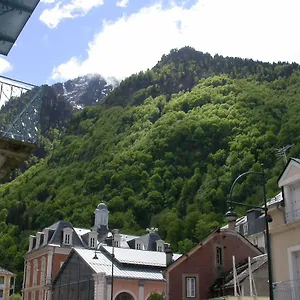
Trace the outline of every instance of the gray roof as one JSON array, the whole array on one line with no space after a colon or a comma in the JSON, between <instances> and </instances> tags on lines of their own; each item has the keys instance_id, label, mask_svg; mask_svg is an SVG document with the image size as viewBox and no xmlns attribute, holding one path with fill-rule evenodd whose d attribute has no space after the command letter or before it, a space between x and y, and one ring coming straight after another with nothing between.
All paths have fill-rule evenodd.
<instances>
[{"instance_id":1,"label":"gray roof","mask_svg":"<svg viewBox=\"0 0 300 300\"><path fill-rule=\"evenodd\" d=\"M2 267L0 267L0 275L9 275L14 276L16 275L6 269Z\"/></svg>"},{"instance_id":2,"label":"gray roof","mask_svg":"<svg viewBox=\"0 0 300 300\"><path fill-rule=\"evenodd\" d=\"M149 280L162 281L164 280L162 272L162 269L156 268L154 269L150 267L144 266L140 266L136 267L115 263L114 266L114 278L136 279ZM94 259L95 251L88 249L82 249L74 248L74 250L92 269L96 273L105 273L109 278L111 275L112 267L112 263L110 258L106 255L100 251L97 254L98 259ZM127 249L118 248L126 251ZM137 249L133 251L138 251Z\"/></svg>"},{"instance_id":3,"label":"gray roof","mask_svg":"<svg viewBox=\"0 0 300 300\"><path fill-rule=\"evenodd\" d=\"M116 261L120 263L126 264L139 265L157 267L162 267L162 268L166 267L166 256L165 252L151 251L140 250L134 249L130 249L114 247L114 253ZM103 245L101 248L111 255L112 253L112 247ZM182 254L173 254L173 260L176 261Z\"/></svg>"}]
</instances>

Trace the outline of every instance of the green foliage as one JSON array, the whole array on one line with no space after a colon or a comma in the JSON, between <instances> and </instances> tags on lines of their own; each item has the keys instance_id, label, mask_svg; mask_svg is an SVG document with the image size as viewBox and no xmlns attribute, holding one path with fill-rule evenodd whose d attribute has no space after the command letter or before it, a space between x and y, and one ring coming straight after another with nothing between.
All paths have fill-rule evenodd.
<instances>
[{"instance_id":1,"label":"green foliage","mask_svg":"<svg viewBox=\"0 0 300 300\"><path fill-rule=\"evenodd\" d=\"M9 298L9 300L22 300L22 296L19 294L12 294Z\"/></svg>"},{"instance_id":2,"label":"green foliage","mask_svg":"<svg viewBox=\"0 0 300 300\"><path fill-rule=\"evenodd\" d=\"M172 52L170 56L164 56L159 64L152 70L126 79L107 99L108 107L88 107L74 115L62 134L55 129L51 129L45 142L51 153L13 181L0 186L0 252L3 267L22 275L22 257L28 245L28 235L61 219L70 221L77 227L91 227L94 209L100 201L106 201L110 211L109 226L131 234L142 234L148 226L158 227L160 236L171 244L174 251L186 252L217 227L224 224L223 217L227 209L226 202L231 184L238 175L250 169L259 170L259 163L263 163L266 170L268 198L279 192L276 181L283 168L283 161L277 159L274 150L287 144L294 144L289 155L299 157L300 147L300 120L298 95L300 91L300 75L297 65L269 64L237 59L214 57L196 52L189 48ZM260 179L250 175L236 186L233 196L234 200L258 205L262 203L263 196ZM230 74L201 79L219 72ZM20 275L16 286L21 288ZM160 80L153 84L159 74Z\"/></svg>"},{"instance_id":3,"label":"green foliage","mask_svg":"<svg viewBox=\"0 0 300 300\"><path fill-rule=\"evenodd\" d=\"M148 300L165 300L165 296L159 293L153 292L152 292L148 298Z\"/></svg>"}]
</instances>

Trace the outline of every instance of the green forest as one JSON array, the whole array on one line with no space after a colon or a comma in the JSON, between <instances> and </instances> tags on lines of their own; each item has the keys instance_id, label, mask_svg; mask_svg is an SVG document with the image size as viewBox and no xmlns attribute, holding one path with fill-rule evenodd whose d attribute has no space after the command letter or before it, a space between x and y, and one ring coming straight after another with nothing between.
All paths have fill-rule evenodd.
<instances>
[{"instance_id":1,"label":"green forest","mask_svg":"<svg viewBox=\"0 0 300 300\"><path fill-rule=\"evenodd\" d=\"M158 227L161 237L171 244L174 251L184 253L206 236L212 230L224 224L229 190L234 179L243 172L250 170L260 171L260 163L264 164L267 181L267 196L272 197L278 193L277 179L284 167L284 161L276 156L276 149L289 144L293 144L288 156L299 157L300 147L300 101L300 69L298 65L284 63L272 64L236 58L213 57L186 47L164 56L153 69L133 75L125 80L98 105L75 112L67 123L59 126L55 123L41 139L47 154L35 159L30 168L11 181L0 186L0 253L2 266L18 274L19 288L23 270L23 255L27 251L29 235L59 220L71 221L74 227L92 227L95 206L101 201L107 203L110 212L109 226L130 234L143 234L148 226ZM260 178L250 176L236 185L233 196L235 201L262 205L263 195ZM246 212L241 208L236 208L240 215Z\"/></svg>"}]
</instances>

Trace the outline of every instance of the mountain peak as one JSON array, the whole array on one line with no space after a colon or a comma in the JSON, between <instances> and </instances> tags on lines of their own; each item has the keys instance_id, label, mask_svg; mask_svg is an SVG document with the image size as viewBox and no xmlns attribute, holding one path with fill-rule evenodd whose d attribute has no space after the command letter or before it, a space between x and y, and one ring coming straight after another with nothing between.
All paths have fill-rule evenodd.
<instances>
[{"instance_id":1,"label":"mountain peak","mask_svg":"<svg viewBox=\"0 0 300 300\"><path fill-rule=\"evenodd\" d=\"M75 107L80 109L86 106L91 106L96 105L116 87L120 83L114 78L110 78L106 79L99 74L92 73L61 83L57 83L52 86L57 94L58 96L62 96L70 103Z\"/></svg>"}]
</instances>

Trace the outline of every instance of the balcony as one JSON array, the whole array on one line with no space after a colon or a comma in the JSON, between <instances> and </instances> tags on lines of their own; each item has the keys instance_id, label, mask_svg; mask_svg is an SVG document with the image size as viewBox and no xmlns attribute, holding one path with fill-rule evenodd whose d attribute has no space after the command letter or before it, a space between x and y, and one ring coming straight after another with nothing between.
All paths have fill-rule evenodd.
<instances>
[{"instance_id":1,"label":"balcony","mask_svg":"<svg viewBox=\"0 0 300 300\"><path fill-rule=\"evenodd\" d=\"M300 280L293 280L295 281L290 281L278 282L274 283L274 294L275 300L299 300L300 298Z\"/></svg>"},{"instance_id":2,"label":"balcony","mask_svg":"<svg viewBox=\"0 0 300 300\"><path fill-rule=\"evenodd\" d=\"M296 209L298 210L294 210L290 212L287 212L285 215L285 219L286 223L292 223L300 220L300 209Z\"/></svg>"}]
</instances>

